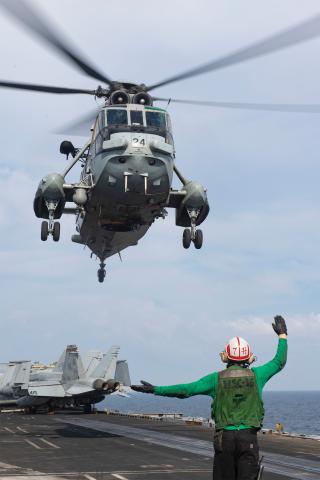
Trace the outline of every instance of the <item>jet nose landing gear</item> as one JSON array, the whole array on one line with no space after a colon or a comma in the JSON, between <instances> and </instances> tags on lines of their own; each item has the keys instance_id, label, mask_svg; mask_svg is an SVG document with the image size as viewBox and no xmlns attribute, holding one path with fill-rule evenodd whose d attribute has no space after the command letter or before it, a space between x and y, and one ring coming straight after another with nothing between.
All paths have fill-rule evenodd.
<instances>
[{"instance_id":1,"label":"jet nose landing gear","mask_svg":"<svg viewBox=\"0 0 320 480\"><path fill-rule=\"evenodd\" d=\"M105 264L102 260L100 263L100 267L97 272L98 278L99 283L103 283L106 275Z\"/></svg>"},{"instance_id":2,"label":"jet nose landing gear","mask_svg":"<svg viewBox=\"0 0 320 480\"><path fill-rule=\"evenodd\" d=\"M190 230L189 228L184 229L182 242L185 249L189 248L191 244L191 242L193 242L196 249L200 249L202 247L203 241L203 234L202 230L196 228L196 221L200 213L198 209L191 209L193 210L188 210L188 213L190 217L191 222L191 226Z\"/></svg>"}]
</instances>

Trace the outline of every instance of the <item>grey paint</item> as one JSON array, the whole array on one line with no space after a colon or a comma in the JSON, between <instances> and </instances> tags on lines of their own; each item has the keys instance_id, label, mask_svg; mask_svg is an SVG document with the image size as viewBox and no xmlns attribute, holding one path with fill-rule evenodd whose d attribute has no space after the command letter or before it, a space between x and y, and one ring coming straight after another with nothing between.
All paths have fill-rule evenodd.
<instances>
[{"instance_id":1,"label":"grey paint","mask_svg":"<svg viewBox=\"0 0 320 480\"><path fill-rule=\"evenodd\" d=\"M118 390L120 382L126 385L130 385L130 378L127 363L121 360L121 367L116 376L117 359L119 352L119 347L115 346L111 347L107 353L96 358L97 362L94 369L90 368L85 371L76 345L69 345L61 356L55 367L52 371L34 371L30 370L31 362L11 362L7 367L0 383L0 395L2 400L15 401L20 407L30 407L47 406L51 408L58 407L62 408L66 405L81 406L89 405L101 401L105 396Z\"/></svg>"}]
</instances>

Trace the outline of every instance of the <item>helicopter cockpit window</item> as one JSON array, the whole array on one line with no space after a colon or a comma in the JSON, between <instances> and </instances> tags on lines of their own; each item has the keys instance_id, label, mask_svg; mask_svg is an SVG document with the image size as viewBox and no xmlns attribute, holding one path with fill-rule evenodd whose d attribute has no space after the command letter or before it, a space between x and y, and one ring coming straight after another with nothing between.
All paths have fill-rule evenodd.
<instances>
[{"instance_id":1,"label":"helicopter cockpit window","mask_svg":"<svg viewBox=\"0 0 320 480\"><path fill-rule=\"evenodd\" d=\"M133 110L130 112L131 124L132 125L143 125L143 116L142 111L137 111Z\"/></svg>"},{"instance_id":2,"label":"helicopter cockpit window","mask_svg":"<svg viewBox=\"0 0 320 480\"><path fill-rule=\"evenodd\" d=\"M107 110L107 121L108 125L128 125L127 110L123 109L109 109L111 110Z\"/></svg>"},{"instance_id":3,"label":"helicopter cockpit window","mask_svg":"<svg viewBox=\"0 0 320 480\"><path fill-rule=\"evenodd\" d=\"M172 133L172 126L170 117L167 113L166 115L167 123L167 127L170 133Z\"/></svg>"},{"instance_id":4,"label":"helicopter cockpit window","mask_svg":"<svg viewBox=\"0 0 320 480\"><path fill-rule=\"evenodd\" d=\"M165 114L160 112L150 111L146 111L146 122L147 126L155 127L160 128L166 128L166 125Z\"/></svg>"}]
</instances>

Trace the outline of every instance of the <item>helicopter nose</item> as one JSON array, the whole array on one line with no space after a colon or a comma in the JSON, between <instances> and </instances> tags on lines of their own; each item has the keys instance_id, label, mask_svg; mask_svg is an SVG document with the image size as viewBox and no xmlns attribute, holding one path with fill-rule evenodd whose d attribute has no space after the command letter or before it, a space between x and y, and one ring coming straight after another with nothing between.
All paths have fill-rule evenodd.
<instances>
[{"instance_id":1,"label":"helicopter nose","mask_svg":"<svg viewBox=\"0 0 320 480\"><path fill-rule=\"evenodd\" d=\"M150 194L165 191L169 188L169 183L168 170L164 161L156 157L138 156L124 156L114 157L110 160L109 160L107 168L109 176L107 178L108 183L113 182L113 186L121 184L123 193Z\"/></svg>"},{"instance_id":2,"label":"helicopter nose","mask_svg":"<svg viewBox=\"0 0 320 480\"><path fill-rule=\"evenodd\" d=\"M146 194L148 190L148 179L149 175L148 172L142 173L133 173L129 171L125 171L123 174L124 178L124 188L125 192L142 193Z\"/></svg>"}]
</instances>

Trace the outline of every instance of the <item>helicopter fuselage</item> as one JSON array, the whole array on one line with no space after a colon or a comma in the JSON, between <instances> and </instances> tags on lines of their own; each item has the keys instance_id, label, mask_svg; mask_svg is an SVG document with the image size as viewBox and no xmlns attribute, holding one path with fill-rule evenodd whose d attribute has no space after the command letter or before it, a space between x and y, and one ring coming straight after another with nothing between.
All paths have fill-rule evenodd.
<instances>
[{"instance_id":1,"label":"helicopter fuselage","mask_svg":"<svg viewBox=\"0 0 320 480\"><path fill-rule=\"evenodd\" d=\"M167 216L166 207L176 207L176 224L185 227L192 226L190 233L195 236L184 243L185 249L195 237L196 228L207 216L209 209L205 188L197 182L191 182L179 177L184 185L183 190L177 191L172 190L173 174L177 171L174 163L175 155L170 118L165 110L148 105L133 104L119 105L108 105L101 110L96 120L90 140L63 174L49 174L40 182L34 202L36 216L49 219L49 231L56 240L54 219L60 218L63 213L76 213L76 224L77 234L72 236L72 241L87 246L100 260L100 273L99 280L103 280L104 262L106 258L120 252L129 246L136 245L139 239L143 237L155 219ZM83 162L80 180L77 184L65 184L65 176L79 159ZM64 141L64 149L69 147L74 156L76 151L70 142ZM73 202L75 209L66 208L66 202ZM41 238L46 240L48 230L46 230ZM202 242L202 237L198 244L200 249Z\"/></svg>"},{"instance_id":2,"label":"helicopter fuselage","mask_svg":"<svg viewBox=\"0 0 320 480\"><path fill-rule=\"evenodd\" d=\"M83 242L100 258L106 258L137 242L146 232L155 219L165 215L164 209L169 195L172 182L174 159L174 148L172 143L167 143L165 137L161 136L162 132L151 129L152 133L149 133L147 128L134 126L133 131L118 131L122 127L118 127L112 134L108 128L96 135L91 148L94 153L89 155L82 175L92 175L93 186L88 195L88 201L84 210L79 213L77 220L77 229ZM140 106L140 110L130 110L143 112ZM98 145L99 151L94 152Z\"/></svg>"}]
</instances>

